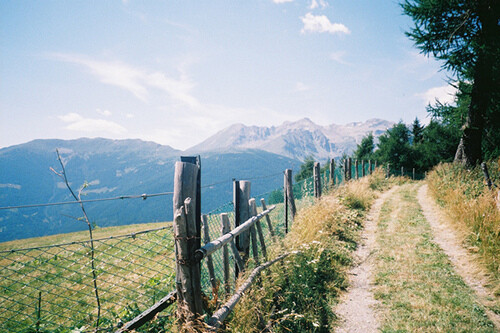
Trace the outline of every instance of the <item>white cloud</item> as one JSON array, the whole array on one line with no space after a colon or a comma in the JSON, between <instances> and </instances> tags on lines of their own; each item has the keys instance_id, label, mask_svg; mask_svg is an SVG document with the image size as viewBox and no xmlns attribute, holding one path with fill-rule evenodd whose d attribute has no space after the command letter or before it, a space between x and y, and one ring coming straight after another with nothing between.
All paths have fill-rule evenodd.
<instances>
[{"instance_id":1,"label":"white cloud","mask_svg":"<svg viewBox=\"0 0 500 333\"><path fill-rule=\"evenodd\" d=\"M305 84L301 82L297 82L295 87L295 91L300 92L306 91L311 89L310 87Z\"/></svg>"},{"instance_id":2,"label":"white cloud","mask_svg":"<svg viewBox=\"0 0 500 333\"><path fill-rule=\"evenodd\" d=\"M96 109L97 113L98 113L104 116L108 117L112 115L111 111L107 110Z\"/></svg>"},{"instance_id":3,"label":"white cloud","mask_svg":"<svg viewBox=\"0 0 500 333\"><path fill-rule=\"evenodd\" d=\"M274 3L279 4L290 2L293 2L293 0L272 0Z\"/></svg>"},{"instance_id":4,"label":"white cloud","mask_svg":"<svg viewBox=\"0 0 500 333\"><path fill-rule=\"evenodd\" d=\"M72 131L84 132L88 133L97 132L104 132L114 134L122 134L128 131L125 128L118 124L114 122L102 119L85 118L80 115L76 113L68 113L68 114L59 116L59 119L68 124L65 128Z\"/></svg>"},{"instance_id":5,"label":"white cloud","mask_svg":"<svg viewBox=\"0 0 500 333\"><path fill-rule=\"evenodd\" d=\"M151 88L158 89L167 93L173 99L181 102L193 107L198 106L198 101L190 94L194 84L180 67L181 74L179 79L171 78L160 72L150 72L140 69L119 61L99 61L91 59L81 55L59 54L52 54L51 57L58 60L81 65L89 69L91 73L103 83L119 87L130 92L136 97L147 102Z\"/></svg>"},{"instance_id":6,"label":"white cloud","mask_svg":"<svg viewBox=\"0 0 500 333\"><path fill-rule=\"evenodd\" d=\"M335 51L337 52L332 52L330 55L330 59L337 62L341 64L347 65L349 64L344 58L346 54L346 52L344 51Z\"/></svg>"},{"instance_id":7,"label":"white cloud","mask_svg":"<svg viewBox=\"0 0 500 333\"><path fill-rule=\"evenodd\" d=\"M309 8L311 9L315 9L321 6L322 9L326 8L328 5L328 3L324 0L312 0L311 4Z\"/></svg>"},{"instance_id":8,"label":"white cloud","mask_svg":"<svg viewBox=\"0 0 500 333\"><path fill-rule=\"evenodd\" d=\"M349 29L344 25L340 23L332 23L326 16L322 15L313 15L312 13L308 13L303 17L301 19L304 25L303 30L302 28L301 33L311 32L312 33L316 32L320 33L324 33L337 34L335 33L344 34L350 34Z\"/></svg>"},{"instance_id":9,"label":"white cloud","mask_svg":"<svg viewBox=\"0 0 500 333\"><path fill-rule=\"evenodd\" d=\"M423 93L416 95L424 101L425 105L434 104L437 100L444 104L454 104L455 100L455 96L457 92L456 88L450 85L444 85L446 86L436 87L432 88Z\"/></svg>"}]
</instances>

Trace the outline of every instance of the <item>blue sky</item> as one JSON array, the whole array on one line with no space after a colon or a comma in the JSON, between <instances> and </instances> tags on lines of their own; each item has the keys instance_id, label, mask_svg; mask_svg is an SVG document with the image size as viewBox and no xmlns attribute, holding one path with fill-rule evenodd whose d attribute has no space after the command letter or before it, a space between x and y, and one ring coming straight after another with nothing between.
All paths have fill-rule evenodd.
<instances>
[{"instance_id":1,"label":"blue sky","mask_svg":"<svg viewBox=\"0 0 500 333\"><path fill-rule=\"evenodd\" d=\"M397 1L349 0L161 1L20 1L0 1L0 148L39 138L56 138L69 139L81 137L138 138L185 149L196 144L233 123L270 126L307 117L320 125L341 124L373 118L410 122L416 117L426 122L425 105L436 98L444 102L453 100L453 90L447 85L447 73L440 70L439 63L420 54L404 34L412 20L402 15Z\"/></svg>"}]
</instances>

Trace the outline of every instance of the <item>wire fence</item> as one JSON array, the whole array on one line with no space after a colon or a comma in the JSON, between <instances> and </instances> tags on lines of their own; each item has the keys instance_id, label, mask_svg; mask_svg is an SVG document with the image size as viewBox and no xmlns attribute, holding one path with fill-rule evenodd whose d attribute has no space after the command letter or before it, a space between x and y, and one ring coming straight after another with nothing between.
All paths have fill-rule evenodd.
<instances>
[{"instance_id":1,"label":"wire fence","mask_svg":"<svg viewBox=\"0 0 500 333\"><path fill-rule=\"evenodd\" d=\"M120 236L115 236L93 240L99 300L99 307L96 299L91 268L91 241L81 241L55 245L0 251L1 300L0 305L0 332L69 332L110 331L119 327L122 323L132 319L150 307L157 301L175 289L175 254L172 227L168 226ZM224 275L222 251L218 251L212 255L215 273L216 288L211 284L206 263L202 263L202 289L205 301L220 304L228 295L223 287ZM285 214L283 188L253 196L261 212L260 198L264 199L267 205L276 204L276 209L269 214L277 237L285 237L285 227ZM235 227L233 202L228 202L207 214L209 237L214 240L222 235L221 213L227 213L230 220L231 228ZM314 182L312 177L293 184L293 193L299 210L314 203ZM235 262L231 252L230 259L230 294L234 291L235 273ZM325 170L321 175L322 189L325 193L331 183L329 170ZM261 223L267 245L271 242L271 233L266 223ZM342 169L335 169L336 185L342 181ZM99 327L95 326L99 311ZM280 177L281 173L266 177Z\"/></svg>"},{"instance_id":2,"label":"wire fence","mask_svg":"<svg viewBox=\"0 0 500 333\"><path fill-rule=\"evenodd\" d=\"M90 241L84 241L50 246L36 247L25 249L0 251L1 294L0 311L0 332L66 332L76 329L84 330L94 325L97 317L97 307L91 270ZM136 314L140 309L147 308L174 288L175 268L171 227L165 227L139 233L94 240L95 260L98 278L97 282L101 309L100 320L102 329L116 327L120 321Z\"/></svg>"}]
</instances>

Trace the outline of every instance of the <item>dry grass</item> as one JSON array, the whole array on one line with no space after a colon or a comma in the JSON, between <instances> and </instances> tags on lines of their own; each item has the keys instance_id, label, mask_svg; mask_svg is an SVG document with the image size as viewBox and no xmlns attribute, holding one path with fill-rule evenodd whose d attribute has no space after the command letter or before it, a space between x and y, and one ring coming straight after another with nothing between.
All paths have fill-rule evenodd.
<instances>
[{"instance_id":1,"label":"dry grass","mask_svg":"<svg viewBox=\"0 0 500 333\"><path fill-rule=\"evenodd\" d=\"M477 253L481 259L482 265L490 272L496 295L500 297L500 212L497 206L496 197L496 191L490 191L485 184L481 170L477 169L469 171L453 164L443 164L435 168L428 176L429 189L432 195L443 208L461 237L464 244L469 251ZM497 182L500 174L500 161L488 163L492 179ZM500 313L500 309L496 310Z\"/></svg>"}]
</instances>

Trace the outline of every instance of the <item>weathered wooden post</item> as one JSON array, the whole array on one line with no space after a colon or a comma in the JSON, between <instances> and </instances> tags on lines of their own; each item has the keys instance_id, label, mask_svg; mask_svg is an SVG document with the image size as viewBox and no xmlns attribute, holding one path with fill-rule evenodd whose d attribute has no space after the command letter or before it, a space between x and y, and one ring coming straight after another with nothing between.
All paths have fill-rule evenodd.
<instances>
[{"instance_id":1,"label":"weathered wooden post","mask_svg":"<svg viewBox=\"0 0 500 333\"><path fill-rule=\"evenodd\" d=\"M387 163L387 165L386 178L389 178L390 176L390 163Z\"/></svg>"},{"instance_id":2,"label":"weathered wooden post","mask_svg":"<svg viewBox=\"0 0 500 333\"><path fill-rule=\"evenodd\" d=\"M198 193L198 186L197 182L200 169L196 164L185 162L176 162L175 166L174 185L173 203L174 221L174 231L176 262L176 280L178 303L178 313L180 322L193 319L202 315L202 310L200 263L193 260L195 251L199 248L200 241L199 236L201 231L197 229L196 216L196 212Z\"/></svg>"},{"instance_id":3,"label":"weathered wooden post","mask_svg":"<svg viewBox=\"0 0 500 333\"><path fill-rule=\"evenodd\" d=\"M238 271L243 271L245 267L242 259L237 248L236 244L234 240L233 239L230 243L231 249L233 253L233 256L235 260L235 273L237 279ZM224 230L227 230L228 233L231 230L229 218L227 214L228 213L221 213L220 216L223 226ZM229 266L229 262L228 260L228 264ZM229 272L229 267L228 270Z\"/></svg>"},{"instance_id":4,"label":"weathered wooden post","mask_svg":"<svg viewBox=\"0 0 500 333\"><path fill-rule=\"evenodd\" d=\"M268 213L266 216L265 216L268 228L271 236L274 242L274 240L275 235L274 230ZM267 207L264 199L262 198L261 197L261 202L263 211L267 210Z\"/></svg>"},{"instance_id":5,"label":"weathered wooden post","mask_svg":"<svg viewBox=\"0 0 500 333\"><path fill-rule=\"evenodd\" d=\"M348 169L348 180L351 180L352 178L352 160L350 157L347 159L348 163L347 167Z\"/></svg>"},{"instance_id":6,"label":"weathered wooden post","mask_svg":"<svg viewBox=\"0 0 500 333\"><path fill-rule=\"evenodd\" d=\"M230 277L229 254L229 250L227 245L224 245L223 250L223 270L224 288L226 296L227 296L231 293L231 289L229 281L230 281ZM226 234L230 232L230 225L228 216L225 213L220 215L221 220L222 224L222 235ZM232 243L234 247L234 242L232 242ZM238 253L237 250L236 253Z\"/></svg>"},{"instance_id":7,"label":"weathered wooden post","mask_svg":"<svg viewBox=\"0 0 500 333\"><path fill-rule=\"evenodd\" d=\"M377 166L377 160L375 160L374 163L374 170L376 170Z\"/></svg>"},{"instance_id":8,"label":"weathered wooden post","mask_svg":"<svg viewBox=\"0 0 500 333\"><path fill-rule=\"evenodd\" d=\"M359 178L359 170L358 161L356 158L355 163L355 179L358 180Z\"/></svg>"},{"instance_id":9,"label":"weathered wooden post","mask_svg":"<svg viewBox=\"0 0 500 333\"><path fill-rule=\"evenodd\" d=\"M249 207L248 202L250 198L251 184L249 181L234 181L234 196L235 224L235 228L246 221L250 218ZM245 265L249 257L250 251L250 231L245 231L236 237L236 246L241 253Z\"/></svg>"},{"instance_id":10,"label":"weathered wooden post","mask_svg":"<svg viewBox=\"0 0 500 333\"><path fill-rule=\"evenodd\" d=\"M368 162L368 175L371 175L372 173L372 162L370 159Z\"/></svg>"},{"instance_id":11,"label":"weathered wooden post","mask_svg":"<svg viewBox=\"0 0 500 333\"><path fill-rule=\"evenodd\" d=\"M412 179L415 180L415 168L413 168L412 171Z\"/></svg>"},{"instance_id":12,"label":"weathered wooden post","mask_svg":"<svg viewBox=\"0 0 500 333\"><path fill-rule=\"evenodd\" d=\"M258 248L256 230L255 224L250 227L249 232L250 230L250 237L253 257L257 265L261 264L260 263L258 255ZM248 203L249 209L249 218L253 217L253 216L257 215L256 208L255 209L255 215L253 215L254 211L253 213L252 203L252 201L254 206L255 204L255 199L251 198Z\"/></svg>"},{"instance_id":13,"label":"weathered wooden post","mask_svg":"<svg viewBox=\"0 0 500 333\"><path fill-rule=\"evenodd\" d=\"M290 208L291 213L291 217L292 223L294 219L296 214L296 207L294 199L293 190L292 170L290 169L286 169L285 172L285 188L286 196L285 196L287 204ZM288 231L288 224L286 227L286 231Z\"/></svg>"},{"instance_id":14,"label":"weathered wooden post","mask_svg":"<svg viewBox=\"0 0 500 333\"><path fill-rule=\"evenodd\" d=\"M366 161L362 160L361 165L362 173L362 177L365 177L366 175L365 166L365 162Z\"/></svg>"},{"instance_id":15,"label":"weathered wooden post","mask_svg":"<svg viewBox=\"0 0 500 333\"><path fill-rule=\"evenodd\" d=\"M262 254L265 260L267 261L267 251L265 242L262 228L260 220L258 220L255 224L257 232L257 236L258 236L261 247ZM258 215L256 203L255 199L251 198L249 204L250 208L251 216L256 216Z\"/></svg>"},{"instance_id":16,"label":"weathered wooden post","mask_svg":"<svg viewBox=\"0 0 500 333\"><path fill-rule=\"evenodd\" d=\"M332 190L335 185L335 160L332 158L330 162L330 173L331 177L330 180L330 184L332 188Z\"/></svg>"},{"instance_id":17,"label":"weathered wooden post","mask_svg":"<svg viewBox=\"0 0 500 333\"><path fill-rule=\"evenodd\" d=\"M198 154L198 156L180 156L181 162L184 162L194 164L198 166L198 172L196 184L197 189L197 193L195 210L196 226L197 230L196 241L196 245L201 248L201 189L201 158Z\"/></svg>"},{"instance_id":18,"label":"weathered wooden post","mask_svg":"<svg viewBox=\"0 0 500 333\"><path fill-rule=\"evenodd\" d=\"M404 168L405 167L401 166L401 176L404 177Z\"/></svg>"},{"instance_id":19,"label":"weathered wooden post","mask_svg":"<svg viewBox=\"0 0 500 333\"><path fill-rule=\"evenodd\" d=\"M215 273L213 264L213 260L211 255L208 255L206 259L207 267L209 273L209 277L212 287L212 292L215 293L217 289L217 282L215 278ZM203 214L205 215L202 215L202 222L203 226L204 242L205 244L210 243L210 235L207 215Z\"/></svg>"},{"instance_id":20,"label":"weathered wooden post","mask_svg":"<svg viewBox=\"0 0 500 333\"><path fill-rule=\"evenodd\" d=\"M344 175L343 179L344 177L344 182L347 182L348 180L348 174L347 159L344 159L343 162Z\"/></svg>"},{"instance_id":21,"label":"weathered wooden post","mask_svg":"<svg viewBox=\"0 0 500 333\"><path fill-rule=\"evenodd\" d=\"M492 188L492 183L489 174L487 166L485 162L482 162L481 165L482 170L486 181L487 183L488 189L491 190Z\"/></svg>"},{"instance_id":22,"label":"weathered wooden post","mask_svg":"<svg viewBox=\"0 0 500 333\"><path fill-rule=\"evenodd\" d=\"M321 186L320 167L320 163L315 161L313 170L314 188L314 196L319 199L321 196Z\"/></svg>"}]
</instances>

